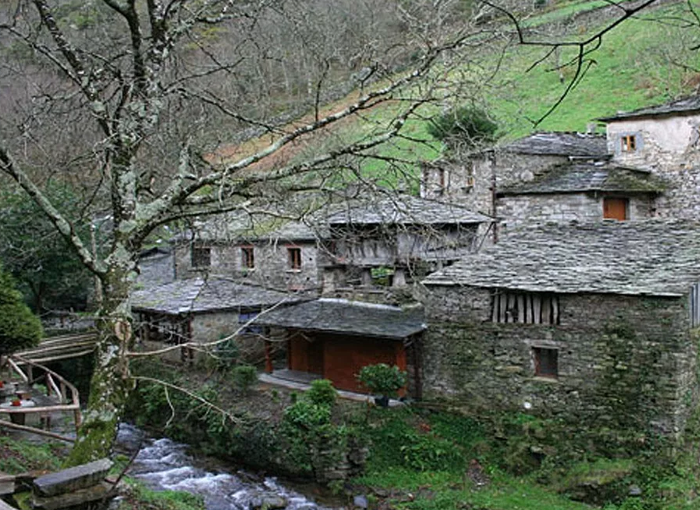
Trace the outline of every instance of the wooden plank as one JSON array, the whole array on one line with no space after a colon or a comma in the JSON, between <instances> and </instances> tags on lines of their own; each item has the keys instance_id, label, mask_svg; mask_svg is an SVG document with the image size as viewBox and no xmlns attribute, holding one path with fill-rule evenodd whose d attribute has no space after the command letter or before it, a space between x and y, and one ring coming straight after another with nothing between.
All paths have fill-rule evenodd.
<instances>
[{"instance_id":1,"label":"wooden plank","mask_svg":"<svg viewBox=\"0 0 700 510\"><path fill-rule=\"evenodd\" d=\"M518 319L519 324L520 323L524 323L525 321L525 297L523 294L519 294L517 297Z\"/></svg>"},{"instance_id":2,"label":"wooden plank","mask_svg":"<svg viewBox=\"0 0 700 510\"><path fill-rule=\"evenodd\" d=\"M526 296L525 294L525 323L526 323L530 324L534 322L533 317L532 299L532 295L531 294L527 294Z\"/></svg>"},{"instance_id":3,"label":"wooden plank","mask_svg":"<svg viewBox=\"0 0 700 510\"><path fill-rule=\"evenodd\" d=\"M559 303L558 296L552 296L551 300L552 306L552 324L559 324L560 320L559 315Z\"/></svg>"},{"instance_id":4,"label":"wooden plank","mask_svg":"<svg viewBox=\"0 0 700 510\"><path fill-rule=\"evenodd\" d=\"M12 359L8 358L8 363L12 369L14 369L17 374L25 381L23 382L28 382L29 380L27 376Z\"/></svg>"},{"instance_id":5,"label":"wooden plank","mask_svg":"<svg viewBox=\"0 0 700 510\"><path fill-rule=\"evenodd\" d=\"M533 305L534 317L533 324L541 324L541 307L542 303L541 296L537 295L533 295Z\"/></svg>"},{"instance_id":6,"label":"wooden plank","mask_svg":"<svg viewBox=\"0 0 700 510\"><path fill-rule=\"evenodd\" d=\"M511 323L516 322L517 318L512 312L516 307L516 296L513 294L507 294L507 298L508 302L507 309L508 312L506 316L507 318L507 322Z\"/></svg>"},{"instance_id":7,"label":"wooden plank","mask_svg":"<svg viewBox=\"0 0 700 510\"><path fill-rule=\"evenodd\" d=\"M504 294L499 294L500 299L499 300L499 322L504 323L506 322L507 296Z\"/></svg>"},{"instance_id":8,"label":"wooden plank","mask_svg":"<svg viewBox=\"0 0 700 510\"><path fill-rule=\"evenodd\" d=\"M499 319L499 310L500 298L500 294L496 293L493 294L492 315L492 319L491 317L492 322L499 322L498 317Z\"/></svg>"}]
</instances>

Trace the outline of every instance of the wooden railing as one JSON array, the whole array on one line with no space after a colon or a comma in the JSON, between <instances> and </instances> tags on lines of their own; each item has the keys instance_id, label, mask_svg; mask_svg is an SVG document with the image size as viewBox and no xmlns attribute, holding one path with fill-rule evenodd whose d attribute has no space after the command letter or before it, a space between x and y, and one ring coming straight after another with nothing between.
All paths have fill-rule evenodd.
<instances>
[{"instance_id":1,"label":"wooden railing","mask_svg":"<svg viewBox=\"0 0 700 510\"><path fill-rule=\"evenodd\" d=\"M79 393L76 387L57 373L42 365L19 355L13 355L5 358L4 367L8 374L7 380L16 380L30 388L35 383L41 381L46 389L46 398L43 405L21 406L0 407L0 414L17 415L25 416L39 413L50 425L50 413L59 412L72 412L74 420L76 432L82 422ZM0 420L0 425L48 436L72 442L72 439L38 428L10 421Z\"/></svg>"}]
</instances>

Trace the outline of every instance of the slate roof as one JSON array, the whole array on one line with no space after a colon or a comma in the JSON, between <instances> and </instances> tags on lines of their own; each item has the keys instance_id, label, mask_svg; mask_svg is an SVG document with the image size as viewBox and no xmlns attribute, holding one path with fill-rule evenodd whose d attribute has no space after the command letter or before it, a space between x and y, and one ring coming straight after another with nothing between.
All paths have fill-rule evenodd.
<instances>
[{"instance_id":1,"label":"slate roof","mask_svg":"<svg viewBox=\"0 0 700 510\"><path fill-rule=\"evenodd\" d=\"M462 206L407 195L374 197L365 201L351 201L343 210L329 216L327 222L332 225L354 224L358 225L381 224L398 224L402 225L417 224L427 225L444 224L475 224L494 221L488 216L474 212Z\"/></svg>"},{"instance_id":2,"label":"slate roof","mask_svg":"<svg viewBox=\"0 0 700 510\"><path fill-rule=\"evenodd\" d=\"M426 329L422 310L405 311L397 307L357 302L338 299L319 299L260 314L255 322L262 325L300 329L310 331L316 331L395 339L403 339Z\"/></svg>"},{"instance_id":3,"label":"slate roof","mask_svg":"<svg viewBox=\"0 0 700 510\"><path fill-rule=\"evenodd\" d=\"M659 105L643 108L627 112L619 112L615 115L598 119L601 121L607 122L632 118L669 115L680 113L700 112L700 96L691 96Z\"/></svg>"},{"instance_id":4,"label":"slate roof","mask_svg":"<svg viewBox=\"0 0 700 510\"><path fill-rule=\"evenodd\" d=\"M700 223L686 220L655 220L619 222L612 220L588 224L545 224L518 230L503 237L499 243L479 253L467 256L455 264L429 276L423 283L427 285L462 285L539 292L574 293L597 293L635 295L680 296L685 294L694 283L700 282Z\"/></svg>"},{"instance_id":5,"label":"slate roof","mask_svg":"<svg viewBox=\"0 0 700 510\"><path fill-rule=\"evenodd\" d=\"M500 150L513 153L532 155L545 155L579 157L603 158L608 157L607 143L605 135L589 134L573 132L539 132L516 140L500 147Z\"/></svg>"},{"instance_id":6,"label":"slate roof","mask_svg":"<svg viewBox=\"0 0 700 510\"><path fill-rule=\"evenodd\" d=\"M182 280L178 280L162 285L150 287L134 292L132 296L132 309L139 311L148 311L172 315L210 312L246 308L257 308L271 306L282 302L297 303L303 299L298 296L287 293L241 283L227 278L212 276L208 278L200 277Z\"/></svg>"},{"instance_id":7,"label":"slate roof","mask_svg":"<svg viewBox=\"0 0 700 510\"><path fill-rule=\"evenodd\" d=\"M550 167L542 174L527 182L518 183L498 190L498 195L540 194L586 192L597 191L639 193L655 193L663 191L665 187L661 180L646 170L623 167L605 163L589 163L570 162Z\"/></svg>"}]
</instances>

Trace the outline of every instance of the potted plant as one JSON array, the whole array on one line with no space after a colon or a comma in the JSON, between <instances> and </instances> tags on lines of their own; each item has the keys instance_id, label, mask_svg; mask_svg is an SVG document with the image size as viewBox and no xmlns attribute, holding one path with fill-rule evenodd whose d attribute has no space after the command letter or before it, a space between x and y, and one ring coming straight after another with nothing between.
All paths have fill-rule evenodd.
<instances>
[{"instance_id":1,"label":"potted plant","mask_svg":"<svg viewBox=\"0 0 700 510\"><path fill-rule=\"evenodd\" d=\"M405 386L407 381L407 374L396 366L390 366L384 363L380 363L373 365L369 365L362 368L357 376L358 381L364 386L373 394L380 396L375 396L375 403L381 407L388 407L389 399L397 395L398 390Z\"/></svg>"}]
</instances>

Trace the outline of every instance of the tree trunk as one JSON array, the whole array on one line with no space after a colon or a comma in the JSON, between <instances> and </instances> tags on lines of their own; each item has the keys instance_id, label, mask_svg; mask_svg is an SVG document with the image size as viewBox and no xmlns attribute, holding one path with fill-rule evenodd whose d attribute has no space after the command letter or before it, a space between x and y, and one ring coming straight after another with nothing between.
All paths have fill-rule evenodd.
<instances>
[{"instance_id":1,"label":"tree trunk","mask_svg":"<svg viewBox=\"0 0 700 510\"><path fill-rule=\"evenodd\" d=\"M134 387L128 363L127 352L132 342L132 319L130 311L129 297L135 276L134 263L130 260L123 265L115 264L118 268L110 270L103 279L105 294L102 308L99 314L98 332L99 338L95 355L95 366L91 382L88 406L83 418L83 423L78 432L78 438L66 462L67 466L73 466L93 461L110 455L117 433L117 428L130 392Z\"/></svg>"}]
</instances>

